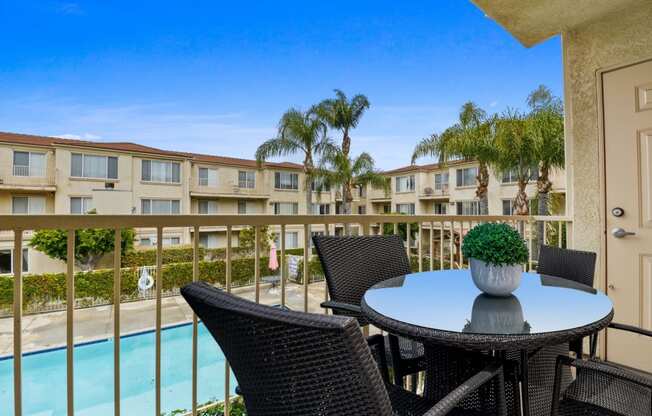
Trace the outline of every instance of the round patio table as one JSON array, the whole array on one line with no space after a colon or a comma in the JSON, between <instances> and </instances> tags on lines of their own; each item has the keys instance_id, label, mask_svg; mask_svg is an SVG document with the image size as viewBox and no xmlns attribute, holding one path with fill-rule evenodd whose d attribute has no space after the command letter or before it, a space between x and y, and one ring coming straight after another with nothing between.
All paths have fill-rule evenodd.
<instances>
[{"instance_id":1,"label":"round patio table","mask_svg":"<svg viewBox=\"0 0 652 416\"><path fill-rule=\"evenodd\" d=\"M555 356L559 353L568 352L568 342L593 334L607 326L613 317L613 305L608 297L595 289L561 278L530 273L523 273L521 285L511 296L502 298L485 295L474 285L469 270L445 270L410 274L383 281L370 288L362 299L362 311L374 325L388 332L424 343L427 362L433 371L427 371L426 396L433 389L441 388L441 381L427 382L443 360L442 350L455 351L468 350L488 352L505 357L520 357L520 381L528 389L522 389L523 414L545 414L552 392ZM528 362L541 352L540 362L545 364L529 377Z\"/></svg>"}]
</instances>

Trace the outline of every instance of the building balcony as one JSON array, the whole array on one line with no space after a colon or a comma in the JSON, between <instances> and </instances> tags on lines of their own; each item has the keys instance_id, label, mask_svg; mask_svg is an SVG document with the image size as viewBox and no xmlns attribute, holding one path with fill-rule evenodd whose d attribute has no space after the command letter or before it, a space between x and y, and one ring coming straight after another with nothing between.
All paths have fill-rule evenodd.
<instances>
[{"instance_id":1,"label":"building balcony","mask_svg":"<svg viewBox=\"0 0 652 416\"><path fill-rule=\"evenodd\" d=\"M0 190L22 191L33 192L54 192L56 189L54 169L48 168L36 168L32 166L22 166L14 165L0 169Z\"/></svg>"},{"instance_id":2,"label":"building balcony","mask_svg":"<svg viewBox=\"0 0 652 416\"><path fill-rule=\"evenodd\" d=\"M429 187L424 188L418 197L421 200L447 200L450 195L449 188L447 184L438 189L434 189Z\"/></svg>"}]
</instances>

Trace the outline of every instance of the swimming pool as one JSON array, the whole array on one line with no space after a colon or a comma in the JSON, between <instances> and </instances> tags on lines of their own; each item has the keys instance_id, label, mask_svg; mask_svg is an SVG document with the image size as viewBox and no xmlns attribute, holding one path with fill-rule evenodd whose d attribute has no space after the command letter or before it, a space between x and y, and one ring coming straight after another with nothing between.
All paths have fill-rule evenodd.
<instances>
[{"instance_id":1,"label":"swimming pool","mask_svg":"<svg viewBox=\"0 0 652 416\"><path fill-rule=\"evenodd\" d=\"M65 348L27 354L23 358L23 414L27 416L66 416L66 352ZM113 415L113 341L109 339L76 346L74 362L75 378L75 415ZM136 415L153 414L155 407L155 332L147 332L121 337L121 410L123 415ZM192 339L192 325L184 324L167 328L162 331L162 410L166 413L176 409L191 409ZM221 351L206 328L200 322L198 334L198 400L200 404L214 399L221 400L224 396L225 359ZM0 359L0 415L13 415L13 358ZM232 391L236 384L232 377Z\"/></svg>"}]
</instances>

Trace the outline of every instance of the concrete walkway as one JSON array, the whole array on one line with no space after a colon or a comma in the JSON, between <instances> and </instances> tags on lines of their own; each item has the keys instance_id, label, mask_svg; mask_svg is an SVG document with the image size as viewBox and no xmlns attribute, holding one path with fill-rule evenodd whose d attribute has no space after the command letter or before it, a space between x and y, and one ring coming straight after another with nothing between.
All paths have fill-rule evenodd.
<instances>
[{"instance_id":1,"label":"concrete walkway","mask_svg":"<svg viewBox=\"0 0 652 416\"><path fill-rule=\"evenodd\" d=\"M60 311L24 316L22 320L22 344L24 352L64 346L66 342L66 311ZM75 343L80 343L113 337L113 305L76 309L74 326L75 336ZM155 328L155 300L121 303L121 334L127 334ZM181 296L162 298L162 312L163 326L192 321L192 311ZM13 354L13 318L2 318L0 322L0 357ZM288 307L294 310L303 311L304 300L303 295L304 287L289 282L286 288L286 302ZM319 305L324 299L325 286L323 282L310 284L308 295L310 312L320 313L324 311ZM260 302L269 305L280 304L280 288L271 288L268 283L260 286ZM253 287L233 289L233 293L254 301L255 292Z\"/></svg>"}]
</instances>

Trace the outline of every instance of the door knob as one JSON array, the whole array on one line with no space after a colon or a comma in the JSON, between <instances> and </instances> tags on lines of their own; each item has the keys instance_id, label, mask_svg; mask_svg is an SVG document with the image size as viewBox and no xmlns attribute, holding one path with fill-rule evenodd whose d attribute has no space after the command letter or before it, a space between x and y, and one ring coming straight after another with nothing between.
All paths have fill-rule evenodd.
<instances>
[{"instance_id":1,"label":"door knob","mask_svg":"<svg viewBox=\"0 0 652 416\"><path fill-rule=\"evenodd\" d=\"M637 234L634 232L629 232L625 230L622 228L613 228L611 232L614 237L617 238L623 238L627 236L632 236Z\"/></svg>"}]
</instances>

